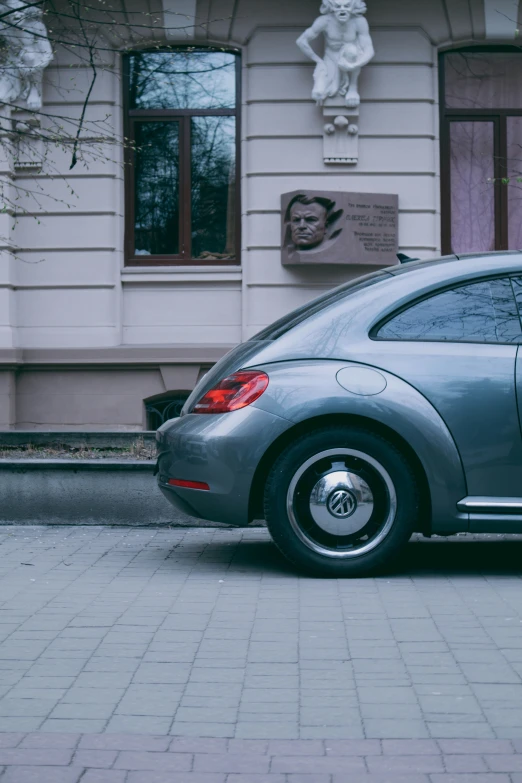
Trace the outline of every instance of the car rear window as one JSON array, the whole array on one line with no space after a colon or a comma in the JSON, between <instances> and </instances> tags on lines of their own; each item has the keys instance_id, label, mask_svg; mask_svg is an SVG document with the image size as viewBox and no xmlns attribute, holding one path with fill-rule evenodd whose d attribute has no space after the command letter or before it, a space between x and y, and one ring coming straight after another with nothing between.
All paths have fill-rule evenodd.
<instances>
[{"instance_id":1,"label":"car rear window","mask_svg":"<svg viewBox=\"0 0 522 783\"><path fill-rule=\"evenodd\" d=\"M380 270L347 283L328 292L286 315L273 323L252 337L249 341L266 341L275 340L290 330L316 313L335 303L392 276L388 272Z\"/></svg>"}]
</instances>

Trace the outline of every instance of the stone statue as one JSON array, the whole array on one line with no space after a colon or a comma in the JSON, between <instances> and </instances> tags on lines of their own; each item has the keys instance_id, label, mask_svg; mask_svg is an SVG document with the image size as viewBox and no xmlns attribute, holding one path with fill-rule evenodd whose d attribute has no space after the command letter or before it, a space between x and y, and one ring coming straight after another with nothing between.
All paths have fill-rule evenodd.
<instances>
[{"instance_id":1,"label":"stone statue","mask_svg":"<svg viewBox=\"0 0 522 783\"><path fill-rule=\"evenodd\" d=\"M41 109L42 104L42 79L44 70L53 58L53 51L49 41L41 7L18 0L0 0L0 103L10 104L21 101L23 107L33 111Z\"/></svg>"},{"instance_id":2,"label":"stone statue","mask_svg":"<svg viewBox=\"0 0 522 783\"><path fill-rule=\"evenodd\" d=\"M347 108L357 108L360 103L358 88L358 81L362 67L368 63L375 54L367 20L363 16L366 11L366 3L362 0L323 0L320 10L321 16L298 38L297 44L305 55L317 63L314 73L314 84L312 96L318 105L323 105L327 98L334 98L339 95L344 96ZM311 46L311 42L323 34L325 41L324 58L320 57Z\"/></svg>"}]
</instances>

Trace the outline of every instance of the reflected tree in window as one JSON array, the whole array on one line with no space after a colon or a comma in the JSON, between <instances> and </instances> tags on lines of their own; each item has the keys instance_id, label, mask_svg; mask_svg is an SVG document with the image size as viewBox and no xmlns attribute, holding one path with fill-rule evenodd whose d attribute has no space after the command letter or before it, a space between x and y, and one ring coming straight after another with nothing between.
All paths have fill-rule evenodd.
<instances>
[{"instance_id":1,"label":"reflected tree in window","mask_svg":"<svg viewBox=\"0 0 522 783\"><path fill-rule=\"evenodd\" d=\"M136 125L135 190L135 255L162 255L179 253L179 125L174 122L141 122Z\"/></svg>"},{"instance_id":2,"label":"reflected tree in window","mask_svg":"<svg viewBox=\"0 0 522 783\"><path fill-rule=\"evenodd\" d=\"M378 339L422 341L438 341L496 343L508 343L519 342L521 337L521 325L511 281L507 278L476 283L449 290L428 298L408 308L387 322L378 332Z\"/></svg>"},{"instance_id":3,"label":"reflected tree in window","mask_svg":"<svg viewBox=\"0 0 522 783\"><path fill-rule=\"evenodd\" d=\"M235 255L235 117L197 117L192 120L192 253L194 258L219 259L233 259Z\"/></svg>"},{"instance_id":4,"label":"reflected tree in window","mask_svg":"<svg viewBox=\"0 0 522 783\"><path fill-rule=\"evenodd\" d=\"M129 72L130 90L130 107L134 109L233 109L236 104L236 56L227 52L201 51L189 49L158 52L148 52L131 55Z\"/></svg>"},{"instance_id":5,"label":"reflected tree in window","mask_svg":"<svg viewBox=\"0 0 522 783\"><path fill-rule=\"evenodd\" d=\"M129 135L135 150L129 161L133 190L126 203L133 208L127 218L127 264L193 264L238 263L238 228L236 214L239 210L238 197L237 134L239 111L236 92L239 79L239 59L236 53L210 48L181 47L167 50L135 53L127 56L126 76Z\"/></svg>"}]
</instances>

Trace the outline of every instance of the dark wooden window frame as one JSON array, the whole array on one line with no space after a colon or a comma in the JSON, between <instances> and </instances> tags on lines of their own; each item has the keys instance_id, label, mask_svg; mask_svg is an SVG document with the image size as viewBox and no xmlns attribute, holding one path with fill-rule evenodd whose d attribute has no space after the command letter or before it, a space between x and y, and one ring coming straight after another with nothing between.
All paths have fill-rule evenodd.
<instances>
[{"instance_id":1,"label":"dark wooden window frame","mask_svg":"<svg viewBox=\"0 0 522 783\"><path fill-rule=\"evenodd\" d=\"M237 49L207 46L196 47L196 51L211 51L228 52L236 55L236 104L234 109L136 110L129 107L130 84L129 75L129 55L149 52L190 50L194 51L194 46L174 46L152 49L136 50L123 57L122 79L123 85L124 135L129 143L125 145L124 157L125 169L124 184L125 190L125 266L239 266L241 262L240 254L241 250L241 53ZM236 258L228 260L204 260L192 258L191 243L191 118L206 116L230 116L236 119L235 233ZM132 148L135 137L135 121L176 121L179 125L179 190L180 220L179 224L180 252L176 255L135 255L134 232L135 216L134 191L134 153Z\"/></svg>"},{"instance_id":2,"label":"dark wooden window frame","mask_svg":"<svg viewBox=\"0 0 522 783\"><path fill-rule=\"evenodd\" d=\"M451 239L451 168L450 127L452 122L491 122L494 126L494 171L495 234L496 250L507 250L509 246L508 235L508 192L506 187L502 185L502 178L506 176L502 163L507 159L507 117L522 116L522 109L466 109L447 107L445 100L445 56L454 53L516 53L522 57L522 50L516 46L504 45L489 46L479 45L446 50L439 54L439 90L440 124L441 180L441 224L442 232L441 241L443 254L453 253Z\"/></svg>"}]
</instances>

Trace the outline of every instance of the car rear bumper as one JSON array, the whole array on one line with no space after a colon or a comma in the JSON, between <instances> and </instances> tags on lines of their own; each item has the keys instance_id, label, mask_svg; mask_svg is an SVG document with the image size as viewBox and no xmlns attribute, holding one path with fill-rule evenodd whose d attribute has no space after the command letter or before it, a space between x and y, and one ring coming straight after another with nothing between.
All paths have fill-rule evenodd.
<instances>
[{"instance_id":1,"label":"car rear bumper","mask_svg":"<svg viewBox=\"0 0 522 783\"><path fill-rule=\"evenodd\" d=\"M256 470L261 459L270 445L284 432L292 426L292 422L252 406L223 415L189 414L165 423L157 433L158 457L158 483L162 492L172 504L185 513L207 520L238 526L247 526L251 520L249 511L251 490ZM209 486L209 490L189 489L168 485L171 479L201 482Z\"/></svg>"}]
</instances>

